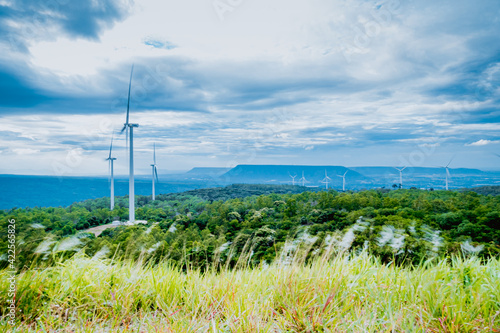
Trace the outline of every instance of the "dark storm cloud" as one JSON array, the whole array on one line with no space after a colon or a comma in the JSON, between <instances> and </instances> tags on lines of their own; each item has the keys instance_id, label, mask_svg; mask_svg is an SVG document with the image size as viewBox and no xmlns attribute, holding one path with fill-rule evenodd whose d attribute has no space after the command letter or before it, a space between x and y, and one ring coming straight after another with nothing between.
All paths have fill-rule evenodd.
<instances>
[{"instance_id":1,"label":"dark storm cloud","mask_svg":"<svg viewBox=\"0 0 500 333\"><path fill-rule=\"evenodd\" d=\"M16 107L14 108L22 107L26 108L35 106L49 99L42 91L21 77L18 73L12 72L0 66L0 107Z\"/></svg>"},{"instance_id":2,"label":"dark storm cloud","mask_svg":"<svg viewBox=\"0 0 500 333\"><path fill-rule=\"evenodd\" d=\"M67 0L18 0L10 2L7 6L0 6L0 28L12 48L21 51L27 51L26 47L32 40L46 40L54 39L62 33L74 38L82 38L94 40L98 40L101 32L105 29L112 27L114 23L125 18L127 14L127 10L130 3L118 0L102 0L98 1L88 0L71 1ZM16 25L7 23L12 20Z\"/></svg>"}]
</instances>

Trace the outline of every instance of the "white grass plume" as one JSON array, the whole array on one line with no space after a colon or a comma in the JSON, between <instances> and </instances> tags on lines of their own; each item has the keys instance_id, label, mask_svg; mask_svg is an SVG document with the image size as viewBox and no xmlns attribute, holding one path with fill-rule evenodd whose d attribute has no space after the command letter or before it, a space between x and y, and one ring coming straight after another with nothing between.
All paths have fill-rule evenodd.
<instances>
[{"instance_id":1,"label":"white grass plume","mask_svg":"<svg viewBox=\"0 0 500 333\"><path fill-rule=\"evenodd\" d=\"M78 237L74 236L73 237L69 237L64 239L60 242L54 247L53 251L57 252L72 251L76 251L80 250L78 248L83 244L79 239Z\"/></svg>"},{"instance_id":2,"label":"white grass plume","mask_svg":"<svg viewBox=\"0 0 500 333\"><path fill-rule=\"evenodd\" d=\"M471 242L468 240L462 243L461 244L461 249L464 254L470 254L472 255L477 254L483 250L484 249L484 245L473 246L473 245L469 243Z\"/></svg>"}]
</instances>

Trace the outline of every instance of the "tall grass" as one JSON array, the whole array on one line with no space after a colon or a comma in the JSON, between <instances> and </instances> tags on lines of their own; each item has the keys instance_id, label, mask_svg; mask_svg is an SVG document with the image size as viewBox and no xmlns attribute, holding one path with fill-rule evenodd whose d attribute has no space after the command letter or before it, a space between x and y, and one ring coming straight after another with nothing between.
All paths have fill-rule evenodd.
<instances>
[{"instance_id":1,"label":"tall grass","mask_svg":"<svg viewBox=\"0 0 500 333\"><path fill-rule=\"evenodd\" d=\"M203 272L194 269L184 272L167 264L151 265L138 262L115 262L92 259L79 255L54 267L41 270L28 270L19 274L17 281L17 321L16 332L444 332L500 332L500 261L494 258L482 263L478 258L455 258L423 262L417 267L400 267L390 264L386 266L364 252L356 256L337 255L332 258L318 258L307 265L297 258L284 264L280 262L251 269L243 265L236 269L211 269ZM5 304L7 289L6 272L0 272L0 303ZM0 329L11 330L4 318L0 323Z\"/></svg>"}]
</instances>

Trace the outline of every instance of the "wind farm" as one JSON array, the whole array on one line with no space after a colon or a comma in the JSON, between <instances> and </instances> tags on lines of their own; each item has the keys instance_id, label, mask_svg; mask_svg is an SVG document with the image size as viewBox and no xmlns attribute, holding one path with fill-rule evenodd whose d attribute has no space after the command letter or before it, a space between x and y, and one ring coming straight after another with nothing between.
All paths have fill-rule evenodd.
<instances>
[{"instance_id":1,"label":"wind farm","mask_svg":"<svg viewBox=\"0 0 500 333\"><path fill-rule=\"evenodd\" d=\"M0 226L5 231L0 238L0 296L0 332L46 333L141 332L241 332L500 332L500 122L499 0L441 1L286 0L264 1L213 0L198 4L187 1L134 0L24 1L1 0L0 115Z\"/></svg>"}]
</instances>

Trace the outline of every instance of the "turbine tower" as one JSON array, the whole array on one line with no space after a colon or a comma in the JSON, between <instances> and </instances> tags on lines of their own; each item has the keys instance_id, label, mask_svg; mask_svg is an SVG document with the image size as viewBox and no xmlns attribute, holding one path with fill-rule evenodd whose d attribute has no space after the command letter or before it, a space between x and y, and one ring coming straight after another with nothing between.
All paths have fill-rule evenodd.
<instances>
[{"instance_id":1,"label":"turbine tower","mask_svg":"<svg viewBox=\"0 0 500 333\"><path fill-rule=\"evenodd\" d=\"M298 180L302 182L302 186L305 186L305 184L307 181L305 177L304 176L304 171L302 171L302 178L301 178Z\"/></svg>"},{"instance_id":2,"label":"turbine tower","mask_svg":"<svg viewBox=\"0 0 500 333\"><path fill-rule=\"evenodd\" d=\"M154 144L154 149L153 160L153 164L151 164L152 170L152 201L155 201L155 179L157 183L158 181L159 183L158 178L157 167L156 162L155 143Z\"/></svg>"},{"instance_id":3,"label":"turbine tower","mask_svg":"<svg viewBox=\"0 0 500 333\"><path fill-rule=\"evenodd\" d=\"M113 135L111 141L110 147L109 154L108 158L105 160L109 161L110 191L110 210L113 210L115 205L114 198L114 160L115 162L116 158L112 157L112 155Z\"/></svg>"},{"instance_id":4,"label":"turbine tower","mask_svg":"<svg viewBox=\"0 0 500 333\"><path fill-rule=\"evenodd\" d=\"M328 184L330 180L331 182L331 178L329 177L328 177L326 169L325 170L325 178L320 182L325 183L326 189L328 189Z\"/></svg>"},{"instance_id":5,"label":"turbine tower","mask_svg":"<svg viewBox=\"0 0 500 333\"><path fill-rule=\"evenodd\" d=\"M129 202L129 222L135 222L135 202L134 179L134 168L133 145L133 128L140 126L137 124L133 124L129 122L130 99L131 85L132 78L134 66L132 66L130 77L128 95L127 110L126 117L126 121L120 133L126 132L126 141L129 146Z\"/></svg>"},{"instance_id":6,"label":"turbine tower","mask_svg":"<svg viewBox=\"0 0 500 333\"><path fill-rule=\"evenodd\" d=\"M336 175L339 177L343 178L343 191L345 191L345 182L346 184L345 179L347 172L348 174L348 169L344 174L345 175Z\"/></svg>"},{"instance_id":7,"label":"turbine tower","mask_svg":"<svg viewBox=\"0 0 500 333\"><path fill-rule=\"evenodd\" d=\"M297 177L296 173L293 177L289 172L289 175L292 179L292 184L294 187L295 183L295 178Z\"/></svg>"},{"instance_id":8,"label":"turbine tower","mask_svg":"<svg viewBox=\"0 0 500 333\"><path fill-rule=\"evenodd\" d=\"M405 165L404 167L400 169L395 167L393 168L399 171L400 175L400 187L401 189L403 185L402 178L402 174L404 169L405 171L406 167Z\"/></svg>"}]
</instances>

